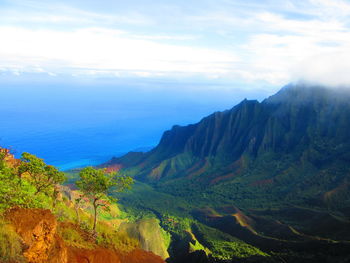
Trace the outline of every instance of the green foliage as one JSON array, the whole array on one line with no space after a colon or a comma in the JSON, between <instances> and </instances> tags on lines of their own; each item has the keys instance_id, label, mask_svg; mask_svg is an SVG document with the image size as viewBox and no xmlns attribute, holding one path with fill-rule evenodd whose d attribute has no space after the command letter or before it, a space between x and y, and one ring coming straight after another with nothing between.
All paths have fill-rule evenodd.
<instances>
[{"instance_id":1,"label":"green foliage","mask_svg":"<svg viewBox=\"0 0 350 263\"><path fill-rule=\"evenodd\" d=\"M0 212L8 208L15 206L30 208L49 208L56 197L55 186L64 181L65 177L63 173L58 171L55 167L45 164L42 159L40 159L33 155L24 152L22 156L22 161L18 167L11 167L4 161L4 157L0 157Z\"/></svg>"},{"instance_id":2,"label":"green foliage","mask_svg":"<svg viewBox=\"0 0 350 263\"><path fill-rule=\"evenodd\" d=\"M140 247L139 241L137 239L130 237L130 236L127 232L114 230L110 225L103 223L99 223L97 226L97 230L98 234L96 240L97 244L105 247L110 248L116 249L124 252L128 252L136 248Z\"/></svg>"},{"instance_id":3,"label":"green foliage","mask_svg":"<svg viewBox=\"0 0 350 263\"><path fill-rule=\"evenodd\" d=\"M254 256L269 256L257 248L246 243L240 240L218 230L199 223L195 222L192 226L193 231L200 243L204 245L209 248L212 253L213 257L224 260L228 260L234 258L242 258Z\"/></svg>"},{"instance_id":4,"label":"green foliage","mask_svg":"<svg viewBox=\"0 0 350 263\"><path fill-rule=\"evenodd\" d=\"M0 212L6 209L14 206L27 207L32 207L43 208L48 206L49 200L47 196L40 193L36 195L36 190L35 186L31 184L28 180L22 180L16 175L14 170L10 168L6 167L0 171Z\"/></svg>"},{"instance_id":5,"label":"green foliage","mask_svg":"<svg viewBox=\"0 0 350 263\"><path fill-rule=\"evenodd\" d=\"M161 223L163 228L167 231L179 234L182 234L182 232L190 230L190 225L192 221L188 218L182 218L174 216L168 215L170 214L167 214L163 215Z\"/></svg>"},{"instance_id":6,"label":"green foliage","mask_svg":"<svg viewBox=\"0 0 350 263\"><path fill-rule=\"evenodd\" d=\"M139 220L143 218L156 217L160 218L164 215L169 214L174 215L178 217L190 217L189 211L191 210L191 206L189 205L189 201L184 198L159 191L155 188L149 185L140 182L135 180L135 183L130 191L119 193L112 194L118 199L118 203L126 213L126 217L131 221L135 221Z\"/></svg>"},{"instance_id":7,"label":"green foliage","mask_svg":"<svg viewBox=\"0 0 350 263\"><path fill-rule=\"evenodd\" d=\"M93 243L86 240L81 233L72 227L66 227L68 226L59 229L59 234L60 236L68 245L76 247L89 249L94 248L94 244Z\"/></svg>"},{"instance_id":8,"label":"green foliage","mask_svg":"<svg viewBox=\"0 0 350 263\"><path fill-rule=\"evenodd\" d=\"M21 240L17 233L8 225L1 219L0 220L0 261L5 263L10 262L25 262L25 261L22 255L22 249Z\"/></svg>"},{"instance_id":9,"label":"green foliage","mask_svg":"<svg viewBox=\"0 0 350 263\"><path fill-rule=\"evenodd\" d=\"M139 246L139 242L135 239L132 238L125 232L117 230L105 220L101 220L96 223L96 233L92 233L90 225L93 221L93 217L91 213L91 210L86 207L87 204L85 200L79 201L84 209L81 208L80 215L80 222L77 224L75 207L69 206L62 202L59 202L55 208L55 214L58 220L61 221L58 228L59 234L69 245L76 247L89 249L94 248L98 245L101 246L127 252ZM112 207L113 210L117 209L116 207Z\"/></svg>"},{"instance_id":10,"label":"green foliage","mask_svg":"<svg viewBox=\"0 0 350 263\"><path fill-rule=\"evenodd\" d=\"M113 173L108 173L103 169L96 169L92 167L86 167L80 171L79 176L80 176L80 180L76 182L77 187L83 192L86 196L94 198L96 197L100 199L103 198L111 198L109 195L113 192L119 192L124 190L130 188L133 182L133 178L119 174Z\"/></svg>"},{"instance_id":11,"label":"green foliage","mask_svg":"<svg viewBox=\"0 0 350 263\"><path fill-rule=\"evenodd\" d=\"M101 207L109 208L110 202L115 202L116 200L111 195L112 192L120 192L126 189L130 189L133 182L133 180L131 177L115 173L106 173L106 169L96 169L92 167L86 167L79 172L80 180L76 181L77 188L82 191L85 196L89 198L93 206L94 210L94 220L93 229L95 232L98 208Z\"/></svg>"},{"instance_id":12,"label":"green foliage","mask_svg":"<svg viewBox=\"0 0 350 263\"><path fill-rule=\"evenodd\" d=\"M24 203L27 196L27 190L29 189L23 189L23 186L20 185L20 181L12 169L3 164L0 170L0 209L3 210L14 205L20 205Z\"/></svg>"},{"instance_id":13,"label":"green foliage","mask_svg":"<svg viewBox=\"0 0 350 263\"><path fill-rule=\"evenodd\" d=\"M23 153L21 158L22 162L18 168L18 172L21 177L25 174L29 174L28 179L32 185L36 188L35 194L42 193L49 195L54 195L54 186L62 183L66 180L65 173L58 171L55 167L50 165L46 165L44 161L34 155L27 153Z\"/></svg>"},{"instance_id":14,"label":"green foliage","mask_svg":"<svg viewBox=\"0 0 350 263\"><path fill-rule=\"evenodd\" d=\"M118 230L125 231L131 237L139 240L142 248L152 252L164 258L170 257L167 251L170 244L170 234L161 229L159 222L159 220L153 217L154 218L147 218L139 220L133 223L122 223Z\"/></svg>"},{"instance_id":15,"label":"green foliage","mask_svg":"<svg viewBox=\"0 0 350 263\"><path fill-rule=\"evenodd\" d=\"M61 237L67 244L71 246L80 248L91 249L96 248L96 246L100 246L113 249L116 249L120 251L127 252L139 247L139 242L135 239L130 237L126 232L122 231L117 231L108 224L104 222L99 222L96 228L98 233L95 237L88 229L73 223L65 222L58 227L58 232Z\"/></svg>"},{"instance_id":16,"label":"green foliage","mask_svg":"<svg viewBox=\"0 0 350 263\"><path fill-rule=\"evenodd\" d=\"M80 179L77 183L77 185L85 196L80 196L75 204L71 205L67 197L63 196L63 201L57 202L59 188L58 187L65 179L65 175L54 167L46 164L43 160L29 153L23 153L21 161L14 165L5 161L6 155L0 150L0 214L7 209L14 206L26 208L40 208L51 209L59 222L58 233L68 245L76 247L89 249L94 248L98 245L123 251L129 251L139 246L139 242L135 239L131 238L127 233L116 231L112 225L102 222L102 220L96 226L97 210L98 206L104 208L100 214L101 218L106 221L116 219L119 213L118 206L109 204L116 200L109 194L129 189L133 181L130 177L118 174L108 174L103 170L99 170L89 167L81 170L80 175ZM12 228L0 220L0 261L5 263L10 262L22 262L22 245L19 237ZM98 233L91 233L87 226L91 224L93 221ZM92 214L92 208L90 202L94 208L95 215Z\"/></svg>"},{"instance_id":17,"label":"green foliage","mask_svg":"<svg viewBox=\"0 0 350 263\"><path fill-rule=\"evenodd\" d=\"M171 242L171 234L163 229L162 227L160 230L162 237L164 241L164 244L167 250L170 246Z\"/></svg>"},{"instance_id":18,"label":"green foliage","mask_svg":"<svg viewBox=\"0 0 350 263\"><path fill-rule=\"evenodd\" d=\"M190 245L189 250L191 252L198 251L202 250L206 252L208 251L201 243L196 240L192 240L189 244Z\"/></svg>"},{"instance_id":19,"label":"green foliage","mask_svg":"<svg viewBox=\"0 0 350 263\"><path fill-rule=\"evenodd\" d=\"M5 167L5 162L4 160L6 156L6 152L3 151L0 151L0 170L4 169ZM1 150L1 147L0 149Z\"/></svg>"}]
</instances>

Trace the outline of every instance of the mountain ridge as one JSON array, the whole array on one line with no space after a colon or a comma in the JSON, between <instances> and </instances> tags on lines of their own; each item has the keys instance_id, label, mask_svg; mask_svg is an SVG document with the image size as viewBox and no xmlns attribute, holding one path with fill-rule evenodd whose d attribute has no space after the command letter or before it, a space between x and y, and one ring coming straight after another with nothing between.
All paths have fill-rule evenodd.
<instances>
[{"instance_id":1,"label":"mountain ridge","mask_svg":"<svg viewBox=\"0 0 350 263\"><path fill-rule=\"evenodd\" d=\"M202 119L197 123L182 127L176 125L164 133L157 147L146 153L131 152L120 158L115 158L104 166L120 166L123 172L136 178L143 187L131 194L118 196L121 204L128 209L134 209L135 213L146 212L156 215L166 228L168 223L168 214L187 220L193 220L189 227L197 240L211 251L215 257L220 257L221 251L232 252L232 248L227 247L226 240L238 239L271 255L271 262L281 262L281 257L288 262L342 262L350 239L350 150L350 89L331 89L319 86L298 85L286 85L280 91L260 102L246 99L229 110L214 113ZM182 255L185 251L176 246L171 249L175 255ZM251 262L270 262L268 256ZM179 260L174 257L174 262L188 262ZM182 238L180 244L187 238ZM233 257L227 253L227 258Z\"/></svg>"},{"instance_id":2,"label":"mountain ridge","mask_svg":"<svg viewBox=\"0 0 350 263\"><path fill-rule=\"evenodd\" d=\"M268 189L273 186L279 196L284 192L286 196L298 193L309 184L308 191L314 192L306 194L310 200L315 199L322 203L327 203L326 199L334 192L348 190L348 169L346 164L350 162L350 137L348 133L350 126L350 91L346 89L331 89L319 86L289 85L283 87L280 91L261 102L246 99L229 110L214 113L204 118L197 123L186 126L174 126L164 133L158 145L147 153L129 153L119 158L113 159L105 165L120 164L125 171L139 180L162 187L177 182L184 184L189 180L196 184L209 185L221 184L225 182L238 182L242 187ZM321 187L316 186L315 181L311 184L309 180L320 180ZM337 175L331 176L338 171Z\"/></svg>"}]
</instances>

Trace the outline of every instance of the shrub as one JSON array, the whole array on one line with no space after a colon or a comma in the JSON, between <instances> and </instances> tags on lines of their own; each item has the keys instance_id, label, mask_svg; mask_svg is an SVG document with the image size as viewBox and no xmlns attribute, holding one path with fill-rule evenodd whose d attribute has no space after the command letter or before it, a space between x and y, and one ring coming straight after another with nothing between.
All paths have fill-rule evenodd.
<instances>
[{"instance_id":1,"label":"shrub","mask_svg":"<svg viewBox=\"0 0 350 263\"><path fill-rule=\"evenodd\" d=\"M127 252L140 247L139 241L136 239L129 236L126 232L122 231L117 231L107 224L101 222L97 226L97 230L98 234L96 240L97 244L105 247L112 248L122 251Z\"/></svg>"},{"instance_id":2,"label":"shrub","mask_svg":"<svg viewBox=\"0 0 350 263\"><path fill-rule=\"evenodd\" d=\"M82 248L88 248L86 249L93 248L94 248L94 244L88 240L86 240L81 232L75 229L74 230L74 225L67 225L63 227L60 227L59 229L59 233L61 237L65 242L71 246Z\"/></svg>"},{"instance_id":3,"label":"shrub","mask_svg":"<svg viewBox=\"0 0 350 263\"><path fill-rule=\"evenodd\" d=\"M14 230L2 220L0 218L0 258L1 262L25 262L25 260L22 254L22 245L20 239L20 238Z\"/></svg>"}]
</instances>

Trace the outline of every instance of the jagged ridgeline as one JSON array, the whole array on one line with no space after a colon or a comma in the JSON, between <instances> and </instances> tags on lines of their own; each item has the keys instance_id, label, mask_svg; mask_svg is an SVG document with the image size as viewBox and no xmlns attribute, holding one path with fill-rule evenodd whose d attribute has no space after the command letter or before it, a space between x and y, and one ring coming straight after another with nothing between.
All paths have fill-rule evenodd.
<instances>
[{"instance_id":1,"label":"jagged ridgeline","mask_svg":"<svg viewBox=\"0 0 350 263\"><path fill-rule=\"evenodd\" d=\"M122 157L111 160L110 164L119 164L137 179L154 184L168 192L176 192L180 187L195 189L208 186L222 192L228 198L250 207L262 206L264 202L278 201L299 202L348 208L348 198L350 150L350 91L346 89L331 89L316 86L288 85L276 94L261 102L254 100L245 100L230 110L215 113L203 119L199 123L182 127L177 125L164 133L157 147L146 153L130 153ZM242 191L253 191L251 195L241 200ZM262 200L260 195L253 193L265 191L268 195Z\"/></svg>"},{"instance_id":2,"label":"jagged ridgeline","mask_svg":"<svg viewBox=\"0 0 350 263\"><path fill-rule=\"evenodd\" d=\"M276 94L260 102L255 100L245 100L231 109L213 114L192 125L174 127L163 135L157 147L147 153L131 152L119 158L114 158L105 165L119 168L139 181L132 193L118 196L125 209L150 212L161 218L162 226L172 234L173 240L169 254L174 256L174 262L185 262L183 258L175 258L196 245L195 251L203 251L214 256L215 260L226 260L234 258L234 262L339 262L350 260L348 255L350 232L350 88L331 88L298 84L285 86ZM175 226L185 225L181 235ZM190 245L184 249L184 242L187 238ZM195 262L192 257L187 257L188 262ZM204 262L211 262L209 257Z\"/></svg>"}]
</instances>

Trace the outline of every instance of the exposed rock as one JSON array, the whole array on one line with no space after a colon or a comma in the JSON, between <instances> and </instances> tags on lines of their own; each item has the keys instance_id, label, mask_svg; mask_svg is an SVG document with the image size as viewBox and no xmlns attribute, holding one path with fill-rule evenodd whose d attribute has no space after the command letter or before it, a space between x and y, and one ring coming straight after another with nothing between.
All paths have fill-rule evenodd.
<instances>
[{"instance_id":1,"label":"exposed rock","mask_svg":"<svg viewBox=\"0 0 350 263\"><path fill-rule=\"evenodd\" d=\"M4 154L3 160L11 167L15 167L19 165L21 161L20 160L15 158L13 154L11 154L9 149L3 148L0 147L0 154Z\"/></svg>"},{"instance_id":2,"label":"exposed rock","mask_svg":"<svg viewBox=\"0 0 350 263\"><path fill-rule=\"evenodd\" d=\"M150 252L145 251L140 249L136 249L128 253L121 253L106 249L102 248L94 249L82 249L70 247L68 251L68 262L71 263L164 263L164 261L158 256Z\"/></svg>"},{"instance_id":3,"label":"exposed rock","mask_svg":"<svg viewBox=\"0 0 350 263\"><path fill-rule=\"evenodd\" d=\"M23 254L29 263L67 263L67 249L62 240L56 233L57 222L54 216L49 210L37 209L33 209L13 208L6 213L6 218L12 223L17 233L22 237L25 248L26 248Z\"/></svg>"},{"instance_id":4,"label":"exposed rock","mask_svg":"<svg viewBox=\"0 0 350 263\"><path fill-rule=\"evenodd\" d=\"M160 257L150 252L139 249L136 249L127 254L122 254L120 255L121 261L123 263L166 263Z\"/></svg>"},{"instance_id":5,"label":"exposed rock","mask_svg":"<svg viewBox=\"0 0 350 263\"><path fill-rule=\"evenodd\" d=\"M139 263L143 262L152 263L165 263L160 257L150 252L144 251L140 249L136 249L128 253L123 253L109 249L99 247L92 249L85 249L67 246L57 232L57 221L50 210L36 209L13 208L6 212L6 219L11 222L15 230L22 238L24 250L23 255L29 263Z\"/></svg>"},{"instance_id":6,"label":"exposed rock","mask_svg":"<svg viewBox=\"0 0 350 263\"><path fill-rule=\"evenodd\" d=\"M73 263L120 263L122 262L117 254L113 251L106 249L101 248L99 249L83 249L71 247L69 249L68 257L68 261L66 262Z\"/></svg>"}]
</instances>

